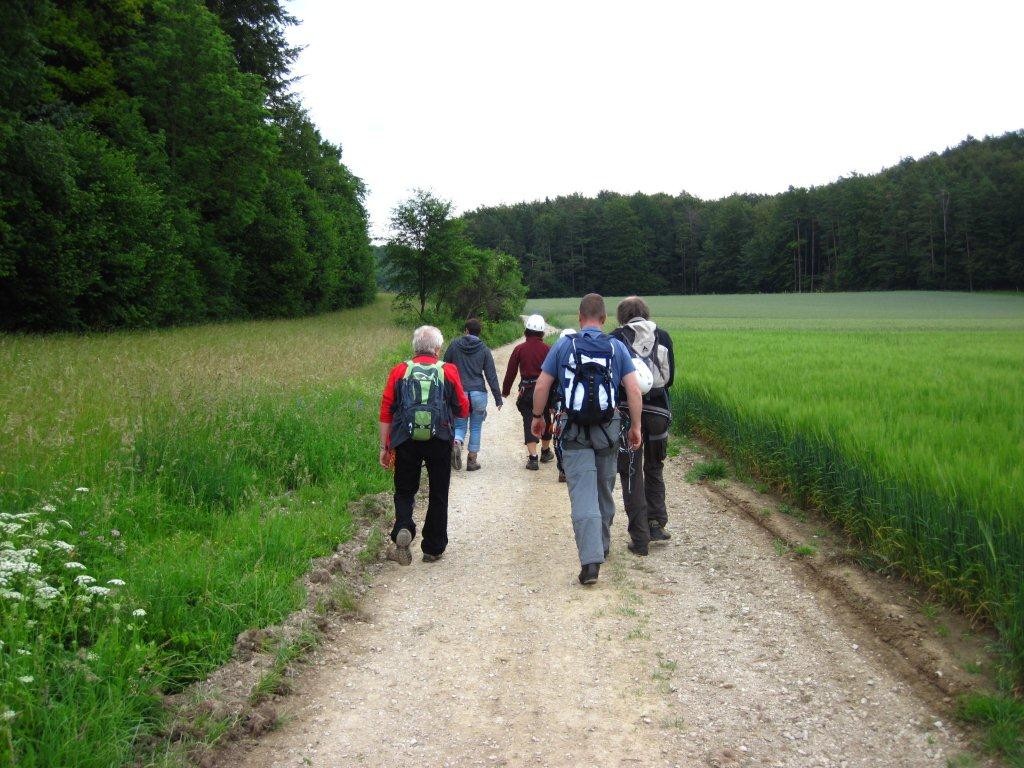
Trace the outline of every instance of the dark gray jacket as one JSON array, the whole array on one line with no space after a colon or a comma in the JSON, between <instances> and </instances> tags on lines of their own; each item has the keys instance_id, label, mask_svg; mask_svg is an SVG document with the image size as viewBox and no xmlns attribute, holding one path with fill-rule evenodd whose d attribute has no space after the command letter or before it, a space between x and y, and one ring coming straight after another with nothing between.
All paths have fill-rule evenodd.
<instances>
[{"instance_id":1,"label":"dark gray jacket","mask_svg":"<svg viewBox=\"0 0 1024 768\"><path fill-rule=\"evenodd\" d=\"M497 406L502 404L499 384L491 351L480 338L466 334L454 340L449 346L444 355L444 361L455 364L459 370L463 388L466 392L475 391L485 391L484 376Z\"/></svg>"}]
</instances>

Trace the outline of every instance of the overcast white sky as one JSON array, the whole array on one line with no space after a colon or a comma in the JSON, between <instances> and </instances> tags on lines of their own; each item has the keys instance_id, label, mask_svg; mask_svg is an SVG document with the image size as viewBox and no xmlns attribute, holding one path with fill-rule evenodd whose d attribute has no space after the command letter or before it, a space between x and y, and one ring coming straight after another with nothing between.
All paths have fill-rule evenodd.
<instances>
[{"instance_id":1,"label":"overcast white sky","mask_svg":"<svg viewBox=\"0 0 1024 768\"><path fill-rule=\"evenodd\" d=\"M293 72L303 79L295 86L325 138L342 145L347 166L366 183L372 235L385 235L391 209L419 186L454 202L458 213L481 206L604 190L678 193L683 190L707 200L738 192L776 193L792 186L821 185L853 172L865 174L957 144L969 134L978 138L1024 128L1023 3L1019 0L796 2L788 0L680 2L622 1L292 0L286 7L303 22L288 33L292 43L306 46Z\"/></svg>"}]
</instances>

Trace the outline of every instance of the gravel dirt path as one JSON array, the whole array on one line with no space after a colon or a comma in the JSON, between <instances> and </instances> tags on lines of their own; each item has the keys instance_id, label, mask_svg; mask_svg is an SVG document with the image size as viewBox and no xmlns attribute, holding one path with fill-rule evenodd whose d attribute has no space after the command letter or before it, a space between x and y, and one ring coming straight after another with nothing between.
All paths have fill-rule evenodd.
<instances>
[{"instance_id":1,"label":"gravel dirt path","mask_svg":"<svg viewBox=\"0 0 1024 768\"><path fill-rule=\"evenodd\" d=\"M964 748L960 735L885 662L886 657L854 623L832 610L832 600L792 559L778 556L772 537L741 512L684 480L682 461L672 458L666 469L672 539L641 559L626 551L625 516L621 509L614 526L612 552L595 587L579 586L567 495L552 461L536 473L525 470L519 415L511 402L499 413L492 407L485 423L480 472L453 472L448 551L439 563L421 563L416 539L411 567L388 562L362 601L363 620L350 623L319 651L281 704L281 727L236 753L231 764L247 766L577 766L941 766ZM511 348L496 350L496 364L502 374Z\"/></svg>"}]
</instances>

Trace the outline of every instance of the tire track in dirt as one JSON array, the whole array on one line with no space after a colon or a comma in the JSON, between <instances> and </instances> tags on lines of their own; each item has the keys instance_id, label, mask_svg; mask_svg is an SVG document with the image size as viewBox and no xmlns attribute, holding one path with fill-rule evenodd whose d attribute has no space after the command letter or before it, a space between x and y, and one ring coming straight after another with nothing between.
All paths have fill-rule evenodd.
<instances>
[{"instance_id":1,"label":"tire track in dirt","mask_svg":"<svg viewBox=\"0 0 1024 768\"><path fill-rule=\"evenodd\" d=\"M960 735L885 664L885 658L830 609L832 599L805 578L798 567L775 553L771 536L742 514L683 481L681 461L671 459L666 469L672 542L652 547L648 558L628 554L624 512L617 514L611 556L594 588L580 587L565 486L557 483L554 462L527 472L519 416L511 402L499 413L492 407L485 423L480 472L453 472L450 503L449 549L439 563L387 564L363 600L364 619L344 625L293 682L294 693L278 704L284 720L277 730L225 754L219 765L274 766L678 765L761 766L941 766L964 747ZM496 365L503 372L511 347L495 350Z\"/></svg>"}]
</instances>

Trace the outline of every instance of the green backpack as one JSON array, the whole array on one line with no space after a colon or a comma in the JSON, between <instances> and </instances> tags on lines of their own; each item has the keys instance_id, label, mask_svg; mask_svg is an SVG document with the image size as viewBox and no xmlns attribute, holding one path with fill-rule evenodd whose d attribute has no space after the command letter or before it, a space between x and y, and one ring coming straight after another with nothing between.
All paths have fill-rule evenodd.
<instances>
[{"instance_id":1,"label":"green backpack","mask_svg":"<svg viewBox=\"0 0 1024 768\"><path fill-rule=\"evenodd\" d=\"M446 415L444 364L439 361L434 364L416 363L410 360L402 380L402 391L400 407L400 419L414 441L426 441L431 439L448 426Z\"/></svg>"}]
</instances>

